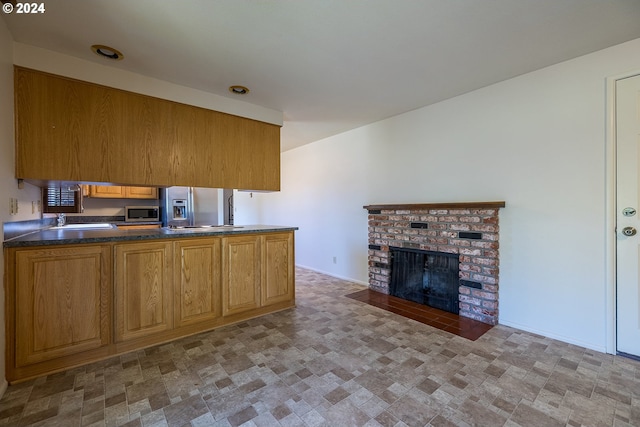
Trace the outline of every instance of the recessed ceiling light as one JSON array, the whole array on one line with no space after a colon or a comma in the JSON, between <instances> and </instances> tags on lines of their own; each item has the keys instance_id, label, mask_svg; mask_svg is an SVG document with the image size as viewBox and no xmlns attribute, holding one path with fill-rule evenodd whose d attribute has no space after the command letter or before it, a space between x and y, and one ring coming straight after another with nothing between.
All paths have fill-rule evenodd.
<instances>
[{"instance_id":1,"label":"recessed ceiling light","mask_svg":"<svg viewBox=\"0 0 640 427\"><path fill-rule=\"evenodd\" d=\"M103 45L92 45L91 50L98 55L109 59L116 60L122 60L124 56L120 51L111 47Z\"/></svg>"},{"instance_id":2,"label":"recessed ceiling light","mask_svg":"<svg viewBox=\"0 0 640 427\"><path fill-rule=\"evenodd\" d=\"M250 92L250 91L247 87L239 85L234 85L229 87L229 91L232 93L240 95L244 95Z\"/></svg>"}]
</instances>

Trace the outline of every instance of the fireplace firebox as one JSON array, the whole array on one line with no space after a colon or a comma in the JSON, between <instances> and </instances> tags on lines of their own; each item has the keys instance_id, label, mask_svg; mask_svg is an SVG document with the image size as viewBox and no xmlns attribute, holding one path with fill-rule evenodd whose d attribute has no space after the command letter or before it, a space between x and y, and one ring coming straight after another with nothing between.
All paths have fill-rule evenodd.
<instances>
[{"instance_id":1,"label":"fireplace firebox","mask_svg":"<svg viewBox=\"0 0 640 427\"><path fill-rule=\"evenodd\" d=\"M453 313L459 314L459 255L440 252L416 250L390 247L391 257L391 275L389 289L390 295L408 300Z\"/></svg>"}]
</instances>

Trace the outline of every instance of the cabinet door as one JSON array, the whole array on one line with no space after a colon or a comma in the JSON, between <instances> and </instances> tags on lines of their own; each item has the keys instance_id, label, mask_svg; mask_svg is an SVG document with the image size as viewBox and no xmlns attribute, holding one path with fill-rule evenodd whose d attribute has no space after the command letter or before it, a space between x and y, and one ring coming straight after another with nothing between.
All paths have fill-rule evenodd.
<instances>
[{"instance_id":1,"label":"cabinet door","mask_svg":"<svg viewBox=\"0 0 640 427\"><path fill-rule=\"evenodd\" d=\"M131 187L127 186L129 187L124 187L124 198L151 199L158 199L158 192L157 188L153 187Z\"/></svg>"},{"instance_id":2,"label":"cabinet door","mask_svg":"<svg viewBox=\"0 0 640 427\"><path fill-rule=\"evenodd\" d=\"M175 260L174 271L175 283L174 305L175 326L177 327L214 319L220 316L221 289L220 284L220 238L207 238L205 239L193 239L175 242L174 247Z\"/></svg>"},{"instance_id":3,"label":"cabinet door","mask_svg":"<svg viewBox=\"0 0 640 427\"><path fill-rule=\"evenodd\" d=\"M125 193L125 187L119 186L103 186L91 185L90 196L94 198L123 198Z\"/></svg>"},{"instance_id":4,"label":"cabinet door","mask_svg":"<svg viewBox=\"0 0 640 427\"><path fill-rule=\"evenodd\" d=\"M141 187L119 186L106 186L90 185L90 197L97 198L121 198L144 199L158 199L158 190L154 187Z\"/></svg>"},{"instance_id":5,"label":"cabinet door","mask_svg":"<svg viewBox=\"0 0 640 427\"><path fill-rule=\"evenodd\" d=\"M130 141L122 142L120 128L122 103L102 87L40 72L16 67L15 71L16 165L16 177L47 180L103 182L127 182L112 174L118 165L120 153L118 145L124 145Z\"/></svg>"},{"instance_id":6,"label":"cabinet door","mask_svg":"<svg viewBox=\"0 0 640 427\"><path fill-rule=\"evenodd\" d=\"M95 349L109 344L111 333L111 255L109 246L84 246L80 247L64 247L30 250L21 250L16 252L16 328L15 333L16 363L18 367L72 355L84 351Z\"/></svg>"},{"instance_id":7,"label":"cabinet door","mask_svg":"<svg viewBox=\"0 0 640 427\"><path fill-rule=\"evenodd\" d=\"M120 342L135 338L139 338L165 331L172 328L171 308L172 292L172 251L170 242L147 242L141 243L120 244L115 246L116 304L116 341Z\"/></svg>"},{"instance_id":8,"label":"cabinet door","mask_svg":"<svg viewBox=\"0 0 640 427\"><path fill-rule=\"evenodd\" d=\"M226 237L222 239L223 253L222 259L223 265L222 269L223 279L222 292L223 290L222 312L223 316L239 313L260 307L261 260L260 255L261 237L254 235Z\"/></svg>"},{"instance_id":9,"label":"cabinet door","mask_svg":"<svg viewBox=\"0 0 640 427\"><path fill-rule=\"evenodd\" d=\"M185 182L197 187L254 189L259 190L280 190L280 130L278 126L244 118L180 104L174 104L171 113L178 150L174 148L167 152L172 154L168 161L177 166L173 171L175 180L179 182ZM163 153L163 160L167 163L167 154Z\"/></svg>"},{"instance_id":10,"label":"cabinet door","mask_svg":"<svg viewBox=\"0 0 640 427\"><path fill-rule=\"evenodd\" d=\"M264 267L264 281L262 287L262 305L264 306L280 302L293 300L294 296L294 264L293 259L294 255L293 238L293 233L268 234L265 236L264 253L265 258Z\"/></svg>"}]
</instances>

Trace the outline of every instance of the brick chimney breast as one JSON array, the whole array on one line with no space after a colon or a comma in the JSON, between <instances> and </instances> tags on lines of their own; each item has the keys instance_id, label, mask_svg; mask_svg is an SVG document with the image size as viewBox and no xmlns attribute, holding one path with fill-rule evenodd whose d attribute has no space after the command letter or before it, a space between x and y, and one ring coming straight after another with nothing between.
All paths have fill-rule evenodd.
<instances>
[{"instance_id":1,"label":"brick chimney breast","mask_svg":"<svg viewBox=\"0 0 640 427\"><path fill-rule=\"evenodd\" d=\"M368 212L368 254L369 288L388 295L391 273L390 247L394 247L457 254L459 258L459 315L494 325L498 323L499 306L498 301L499 275L499 209L505 207L505 202L457 202L451 203L369 205L364 207Z\"/></svg>"}]
</instances>

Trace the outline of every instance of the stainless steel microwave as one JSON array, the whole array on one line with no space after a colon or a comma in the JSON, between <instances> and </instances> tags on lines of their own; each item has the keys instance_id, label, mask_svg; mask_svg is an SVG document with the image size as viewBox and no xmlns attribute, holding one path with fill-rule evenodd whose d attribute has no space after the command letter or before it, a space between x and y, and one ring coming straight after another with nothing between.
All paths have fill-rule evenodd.
<instances>
[{"instance_id":1,"label":"stainless steel microwave","mask_svg":"<svg viewBox=\"0 0 640 427\"><path fill-rule=\"evenodd\" d=\"M160 222L160 214L158 206L125 206L125 222Z\"/></svg>"}]
</instances>

